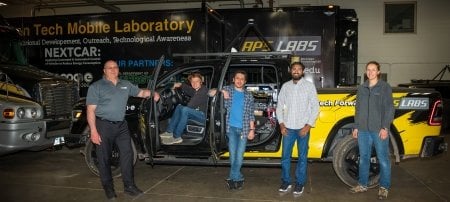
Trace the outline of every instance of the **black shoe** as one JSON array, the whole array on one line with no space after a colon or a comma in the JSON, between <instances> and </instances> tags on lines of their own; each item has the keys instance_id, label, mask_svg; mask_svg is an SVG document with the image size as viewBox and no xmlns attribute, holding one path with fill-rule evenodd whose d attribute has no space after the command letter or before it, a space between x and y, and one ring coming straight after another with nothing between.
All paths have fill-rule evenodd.
<instances>
[{"instance_id":1,"label":"black shoe","mask_svg":"<svg viewBox=\"0 0 450 202\"><path fill-rule=\"evenodd\" d=\"M293 192L294 195L300 195L302 194L304 190L304 186L299 184L296 184Z\"/></svg>"},{"instance_id":2,"label":"black shoe","mask_svg":"<svg viewBox=\"0 0 450 202\"><path fill-rule=\"evenodd\" d=\"M280 187L279 190L279 192L283 193L287 193L292 187L293 186L287 183L283 182Z\"/></svg>"},{"instance_id":3,"label":"black shoe","mask_svg":"<svg viewBox=\"0 0 450 202\"><path fill-rule=\"evenodd\" d=\"M242 180L240 181L235 181L236 189L241 190L243 189L244 181Z\"/></svg>"},{"instance_id":4,"label":"black shoe","mask_svg":"<svg viewBox=\"0 0 450 202\"><path fill-rule=\"evenodd\" d=\"M235 181L228 179L226 181L227 186L229 190L235 190L237 188L236 183Z\"/></svg>"},{"instance_id":5,"label":"black shoe","mask_svg":"<svg viewBox=\"0 0 450 202\"><path fill-rule=\"evenodd\" d=\"M129 195L132 196L138 196L144 193L142 192L144 191L142 191L134 185L132 186L128 186L124 188L124 192Z\"/></svg>"},{"instance_id":6,"label":"black shoe","mask_svg":"<svg viewBox=\"0 0 450 202\"><path fill-rule=\"evenodd\" d=\"M108 200L115 200L113 199L117 198L117 196L113 187L111 186L107 186L109 187L104 187L105 194Z\"/></svg>"}]
</instances>

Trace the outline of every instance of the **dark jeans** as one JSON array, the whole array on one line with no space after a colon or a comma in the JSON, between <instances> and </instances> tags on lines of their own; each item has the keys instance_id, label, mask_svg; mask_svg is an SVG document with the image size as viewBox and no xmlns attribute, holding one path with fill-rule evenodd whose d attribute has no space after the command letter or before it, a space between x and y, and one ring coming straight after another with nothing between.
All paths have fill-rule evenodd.
<instances>
[{"instance_id":1,"label":"dark jeans","mask_svg":"<svg viewBox=\"0 0 450 202\"><path fill-rule=\"evenodd\" d=\"M119 122L113 123L105 120L101 120L97 118L96 123L97 130L101 137L101 141L100 145L96 145L96 152L99 164L98 165L101 181L103 187L113 186L113 178L112 178L110 161L112 153L113 143L116 144L120 152L120 164L123 182L125 186L130 186L134 185L133 158L133 152L131 146L131 139L126 121Z\"/></svg>"}]
</instances>

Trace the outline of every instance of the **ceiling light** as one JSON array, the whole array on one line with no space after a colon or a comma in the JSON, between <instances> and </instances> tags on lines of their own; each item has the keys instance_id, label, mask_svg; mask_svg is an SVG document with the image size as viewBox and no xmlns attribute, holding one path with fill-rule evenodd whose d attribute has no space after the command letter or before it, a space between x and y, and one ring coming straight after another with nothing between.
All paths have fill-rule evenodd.
<instances>
[{"instance_id":1,"label":"ceiling light","mask_svg":"<svg viewBox=\"0 0 450 202\"><path fill-rule=\"evenodd\" d=\"M0 1L0 6L6 6L8 4L1 2Z\"/></svg>"}]
</instances>

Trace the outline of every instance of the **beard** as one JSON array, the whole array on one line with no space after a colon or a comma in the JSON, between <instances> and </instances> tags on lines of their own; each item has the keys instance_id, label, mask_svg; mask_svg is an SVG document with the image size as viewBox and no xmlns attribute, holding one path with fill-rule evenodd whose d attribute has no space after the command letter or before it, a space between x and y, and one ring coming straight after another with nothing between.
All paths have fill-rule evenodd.
<instances>
[{"instance_id":1,"label":"beard","mask_svg":"<svg viewBox=\"0 0 450 202\"><path fill-rule=\"evenodd\" d=\"M295 81L297 81L301 79L302 77L302 75L300 74L292 74L292 79Z\"/></svg>"}]
</instances>

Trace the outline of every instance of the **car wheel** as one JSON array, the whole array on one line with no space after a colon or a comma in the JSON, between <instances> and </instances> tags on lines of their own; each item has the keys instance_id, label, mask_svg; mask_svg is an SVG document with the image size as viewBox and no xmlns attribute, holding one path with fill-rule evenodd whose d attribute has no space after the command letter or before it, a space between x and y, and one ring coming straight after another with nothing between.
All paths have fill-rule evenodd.
<instances>
[{"instance_id":1,"label":"car wheel","mask_svg":"<svg viewBox=\"0 0 450 202\"><path fill-rule=\"evenodd\" d=\"M333 152L333 167L335 172L339 178L341 180L347 185L351 187L358 185L359 161L359 151L358 147L357 140L350 135L346 135L337 145ZM370 188L374 187L378 185L379 177L380 172L378 159L376 157L374 149L372 149L372 155L370 160L369 177L368 187Z\"/></svg>"},{"instance_id":2,"label":"car wheel","mask_svg":"<svg viewBox=\"0 0 450 202\"><path fill-rule=\"evenodd\" d=\"M97 154L96 156L95 147L97 146L90 141L87 141L85 148L85 161L90 171L94 174L98 176L99 176L98 163ZM120 163L120 157L118 148L114 143L113 147L111 159L111 173L113 177L117 177L121 176ZM131 145L133 153L133 165L135 165L137 161L137 153L134 141L131 141Z\"/></svg>"}]
</instances>

